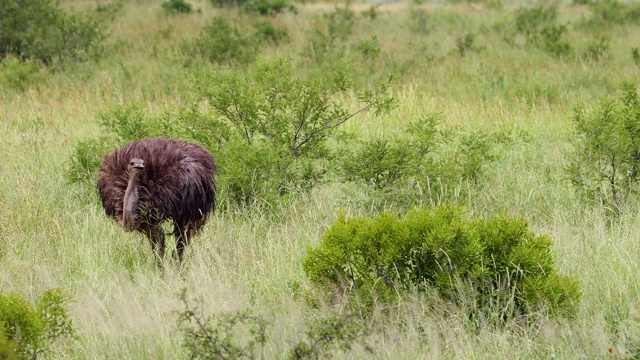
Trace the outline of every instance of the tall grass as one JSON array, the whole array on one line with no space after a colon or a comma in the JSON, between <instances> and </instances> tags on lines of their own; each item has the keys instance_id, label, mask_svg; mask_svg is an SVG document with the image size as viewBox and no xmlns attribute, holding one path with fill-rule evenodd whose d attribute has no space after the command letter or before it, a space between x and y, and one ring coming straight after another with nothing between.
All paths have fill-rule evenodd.
<instances>
[{"instance_id":1,"label":"tall grass","mask_svg":"<svg viewBox=\"0 0 640 360\"><path fill-rule=\"evenodd\" d=\"M329 182L288 204L278 216L258 211L216 213L188 250L185 269L168 268L164 273L155 268L149 245L141 235L125 233L104 215L94 191L67 184L63 173L75 142L100 135L97 113L116 104L138 102L152 115L189 101L188 75L204 63L181 52L182 39L195 37L214 15L225 15L243 27L253 20L232 10L212 9L206 1L193 4L202 11L174 17L163 16L159 3L125 2L113 25L106 55L96 64L86 64L21 90L0 84L0 291L23 293L30 300L46 289L58 286L73 299L69 310L79 337L56 345L55 357L85 359L186 358L175 323L181 307L177 294L185 287L190 297L203 299L204 311L210 314L249 309L271 322L263 358L280 359L305 330L305 320L326 315L341 304L322 304L312 310L302 298L308 286L300 261L342 208L352 215L369 211L366 194L348 185ZM384 118L366 113L345 123L344 131L370 136L396 131L426 112L443 112L445 127L479 128L498 131L509 140L497 145L498 156L483 176L481 189L468 194L467 206L474 213L487 216L505 210L527 218L536 232L548 234L554 241L554 256L561 272L575 274L584 288L578 318L570 322L542 318L535 327L514 321L500 330L487 325L471 329L463 311L428 294L408 294L392 308L380 308L370 317L370 331L362 341L374 351L370 354L361 343L348 352L335 352L336 358L466 358L489 359L538 358L584 358L637 356L640 345L640 216L633 210L611 224L602 208L584 208L565 179L571 109L579 102L594 102L613 93L622 78L640 79L640 68L633 63L630 48L639 46L640 26L632 24L612 29L610 57L597 63L580 58L558 59L536 48L506 45L493 27L513 15L513 7L492 8L477 4L410 5L405 3L377 7L378 18L372 21L358 15L370 5L354 4L355 32L346 42L378 36L383 55L376 61L373 74L357 61L354 70L363 82L386 71L401 72L394 90L400 105ZM270 20L289 27L291 43L263 49L266 54L288 53L305 73L316 69L300 56L307 43L313 21L334 10L334 4L298 5L298 13L284 13ZM483 49L460 57L455 50L456 38L472 31ZM426 10L429 31L424 34L410 30L411 11ZM586 7L560 7L561 18L578 20L590 14ZM571 29L569 39L578 52L592 37L589 33Z\"/></svg>"}]
</instances>

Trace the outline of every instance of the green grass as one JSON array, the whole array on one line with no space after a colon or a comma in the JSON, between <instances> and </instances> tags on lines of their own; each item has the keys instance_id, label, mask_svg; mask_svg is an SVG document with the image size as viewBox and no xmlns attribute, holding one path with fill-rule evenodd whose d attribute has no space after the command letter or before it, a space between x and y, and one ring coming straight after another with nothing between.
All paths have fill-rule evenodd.
<instances>
[{"instance_id":1,"label":"green grass","mask_svg":"<svg viewBox=\"0 0 640 360\"><path fill-rule=\"evenodd\" d=\"M204 65L180 52L182 39L195 37L215 14L227 15L240 26L248 26L253 18L230 11L213 9L205 2L192 3L202 12L165 18L158 4L126 2L113 24L106 55L96 64L82 64L23 90L0 84L0 291L17 291L32 301L47 288L58 287L73 299L68 308L79 338L57 343L54 358L95 359L167 359L186 358L176 326L177 313L182 310L178 295L185 286L190 297L204 299L204 311L211 314L249 309L271 322L263 358L280 359L305 332L305 321L340 309L341 303L310 309L292 284L310 288L300 265L308 247L317 245L321 234L344 208L348 214L368 213L372 208L365 193L351 185L328 182L286 205L278 217L262 211L216 213L186 252L187 266L180 272L170 266L164 274L156 269L149 244L141 235L126 233L104 215L94 191L64 182L65 165L77 141L101 135L96 114L119 103L139 102L152 115L189 101L188 71ZM357 21L348 44L377 35L383 52L372 72L356 61L354 70L362 84L387 72L402 72L394 87L399 107L382 118L368 112L345 123L344 130L369 137L396 131L426 112L443 112L445 127L479 128L503 133L511 142L497 145L499 155L482 177L480 189L467 194L467 207L474 213L488 216L504 210L526 217L536 232L548 234L554 241L553 252L560 272L574 275L582 282L583 298L577 318L573 322L544 318L536 327L514 322L499 330L487 325L471 330L463 312L424 294L408 294L393 308L379 309L369 319L371 332L362 340L374 350L372 355L360 344L348 352L336 351L335 358L416 359L420 358L483 359L597 358L608 356L611 346L614 359L635 356L640 345L640 217L632 210L611 224L606 220L604 208L585 208L573 192L562 168L567 164L572 109L578 102L593 103L618 91L617 85L623 78L640 79L640 68L633 63L630 48L640 46L640 27L631 24L607 30L611 40L610 59L595 63L578 57L594 34L571 28L567 36L578 56L560 60L534 47L506 45L491 27L513 15L513 7L496 8L465 4L423 5L431 21L427 34L413 33L408 25L414 4L381 5L374 23L358 15L370 5L354 4ZM291 43L262 49L265 54L290 54L302 73L318 70L301 56L313 22L324 11L333 11L334 4L298 5L298 14L284 13L271 20L290 30ZM471 31L483 50L458 56L455 39ZM561 18L577 22L590 15L586 7L560 7Z\"/></svg>"}]
</instances>

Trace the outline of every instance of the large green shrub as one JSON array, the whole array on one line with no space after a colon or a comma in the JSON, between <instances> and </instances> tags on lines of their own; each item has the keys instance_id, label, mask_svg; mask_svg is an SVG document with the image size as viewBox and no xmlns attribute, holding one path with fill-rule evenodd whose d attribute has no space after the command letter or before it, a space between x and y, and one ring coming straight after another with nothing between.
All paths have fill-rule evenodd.
<instances>
[{"instance_id":1,"label":"large green shrub","mask_svg":"<svg viewBox=\"0 0 640 360\"><path fill-rule=\"evenodd\" d=\"M12 55L24 59L35 59L46 64L50 64L54 61L71 59L76 60L83 60L89 57L98 55L102 50L102 42L106 35L106 30L99 16L86 13L65 12L58 7L56 3L50 0L24 0L20 1L0 1L0 59Z\"/></svg>"},{"instance_id":2,"label":"large green shrub","mask_svg":"<svg viewBox=\"0 0 640 360\"><path fill-rule=\"evenodd\" d=\"M573 118L575 126L575 132L573 137L574 151L570 156L570 164L567 169L571 182L584 200L594 203L601 203L614 214L619 214L630 199L637 200L640 180L640 98L635 84L626 81L621 84L622 93L619 97L606 99L590 109L580 105L575 109Z\"/></svg>"},{"instance_id":3,"label":"large green shrub","mask_svg":"<svg viewBox=\"0 0 640 360\"><path fill-rule=\"evenodd\" d=\"M18 294L0 294L0 336L0 357L8 350L14 348L16 354L21 358L29 358L34 359L40 354L47 352L51 344L59 338L67 336L73 336L72 324L64 307L67 300L59 290L47 290L35 304L31 304Z\"/></svg>"},{"instance_id":4,"label":"large green shrub","mask_svg":"<svg viewBox=\"0 0 640 360\"><path fill-rule=\"evenodd\" d=\"M357 90L349 80L346 69L336 69L330 77L324 76L297 77L293 73L293 66L290 59L282 56L272 58L262 58L246 72L234 70L218 71L195 77L193 86L198 98L206 101L210 107L204 112L195 108L186 109L176 117L186 131L186 136L208 146L219 159L220 181L221 192L234 204L246 205L273 200L275 195L290 193L312 186L323 175L322 162L331 157L327 141L335 135L339 126L357 114L369 108L384 112L394 103L387 93L388 82L373 90L361 91L357 94L362 104L358 110L347 109L338 98L339 94Z\"/></svg>"},{"instance_id":5,"label":"large green shrub","mask_svg":"<svg viewBox=\"0 0 640 360\"><path fill-rule=\"evenodd\" d=\"M323 233L319 247L310 250L303 261L304 270L312 282L341 292L354 293L364 298L375 296L380 299L393 298L400 292L409 290L435 288L443 298L459 303L473 301L476 311L494 313L501 319L546 308L552 313L563 315L574 314L581 290L574 279L560 274L556 270L551 252L552 241L546 235L537 235L529 230L527 222L517 217L498 215L487 220L470 216L460 208L449 206L440 206L433 209L416 208L401 218L387 211L372 218L359 216L348 219L343 215Z\"/></svg>"}]
</instances>

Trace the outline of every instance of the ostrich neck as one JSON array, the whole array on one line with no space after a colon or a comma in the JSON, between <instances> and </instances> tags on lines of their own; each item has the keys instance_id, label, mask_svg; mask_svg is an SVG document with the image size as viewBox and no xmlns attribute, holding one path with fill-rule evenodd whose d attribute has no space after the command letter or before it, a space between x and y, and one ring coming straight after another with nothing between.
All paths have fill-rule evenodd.
<instances>
[{"instance_id":1,"label":"ostrich neck","mask_svg":"<svg viewBox=\"0 0 640 360\"><path fill-rule=\"evenodd\" d=\"M136 205L138 192L137 190L139 173L135 171L130 173L128 184L125 193L123 203L123 224L126 229L129 229L133 227L134 209Z\"/></svg>"}]
</instances>

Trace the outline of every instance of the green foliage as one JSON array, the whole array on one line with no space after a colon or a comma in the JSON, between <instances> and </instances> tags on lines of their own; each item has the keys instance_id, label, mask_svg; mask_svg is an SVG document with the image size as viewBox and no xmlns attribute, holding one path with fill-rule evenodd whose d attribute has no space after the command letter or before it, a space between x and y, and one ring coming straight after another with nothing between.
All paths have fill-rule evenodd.
<instances>
[{"instance_id":1,"label":"green foliage","mask_svg":"<svg viewBox=\"0 0 640 360\"><path fill-rule=\"evenodd\" d=\"M638 47L634 47L631 51L632 58L634 62L637 66L640 66L640 50Z\"/></svg>"},{"instance_id":2,"label":"green foliage","mask_svg":"<svg viewBox=\"0 0 640 360\"><path fill-rule=\"evenodd\" d=\"M217 7L222 7L241 8L245 11L250 12L256 12L262 15L273 15L281 13L287 10L295 11L295 8L289 0L211 0L212 4Z\"/></svg>"},{"instance_id":3,"label":"green foliage","mask_svg":"<svg viewBox=\"0 0 640 360\"><path fill-rule=\"evenodd\" d=\"M224 64L235 66L245 66L254 61L259 51L260 38L252 35L244 35L242 30L228 22L225 18L217 17L212 20L211 24L205 27L199 37L190 41L185 42L184 47L184 51L190 54L196 54L213 63Z\"/></svg>"},{"instance_id":4,"label":"green foliage","mask_svg":"<svg viewBox=\"0 0 640 360\"><path fill-rule=\"evenodd\" d=\"M18 360L17 354L18 346L14 341L9 339L4 333L3 331L0 331L0 360ZM4 329L4 322L0 322L0 329Z\"/></svg>"},{"instance_id":5,"label":"green foliage","mask_svg":"<svg viewBox=\"0 0 640 360\"><path fill-rule=\"evenodd\" d=\"M135 103L131 105L118 105L111 109L98 114L99 122L105 134L97 138L81 140L77 143L68 161L65 176L69 183L78 183L93 186L97 180L98 172L104 156L117 147L138 139L166 135L170 135L169 125L160 119L151 119L146 116L144 111L139 104Z\"/></svg>"},{"instance_id":6,"label":"green foliage","mask_svg":"<svg viewBox=\"0 0 640 360\"><path fill-rule=\"evenodd\" d=\"M192 10L192 5L184 0L168 0L162 3L162 7L167 14L182 13L190 13Z\"/></svg>"},{"instance_id":7,"label":"green foliage","mask_svg":"<svg viewBox=\"0 0 640 360\"><path fill-rule=\"evenodd\" d=\"M179 297L185 309L178 316L178 327L183 336L182 346L187 350L191 359L256 359L255 352L257 347L262 348L266 342L266 331L268 323L263 318L244 313L222 314L216 317L205 317L202 313L202 309L192 305L187 298L185 289ZM245 337L238 337L241 333Z\"/></svg>"},{"instance_id":8,"label":"green foliage","mask_svg":"<svg viewBox=\"0 0 640 360\"><path fill-rule=\"evenodd\" d=\"M0 62L0 86L19 90L23 90L31 85L42 83L48 80L49 74L45 69L41 69L34 60L30 59L22 61L14 55L9 55Z\"/></svg>"},{"instance_id":9,"label":"green foliage","mask_svg":"<svg viewBox=\"0 0 640 360\"><path fill-rule=\"evenodd\" d=\"M410 11L408 25L410 30L415 33L421 35L425 35L429 33L432 29L432 21L431 17L427 11L421 8L412 8Z\"/></svg>"},{"instance_id":10,"label":"green foliage","mask_svg":"<svg viewBox=\"0 0 640 360\"><path fill-rule=\"evenodd\" d=\"M456 129L447 131L439 129L441 113L428 113L418 120L410 123L404 134L385 138L376 138L358 141L357 146L350 145L340 153L339 172L342 179L346 181L368 184L383 195L385 202L397 205L411 205L425 202L438 203L452 198L455 188L463 181L473 185L481 177L484 168L493 158L493 150L489 135L478 130L470 132Z\"/></svg>"},{"instance_id":11,"label":"green foliage","mask_svg":"<svg viewBox=\"0 0 640 360\"><path fill-rule=\"evenodd\" d=\"M268 15L273 15L281 13L287 10L295 10L294 6L287 0L251 0L246 3L245 7L246 11L252 12L256 12L263 16Z\"/></svg>"},{"instance_id":12,"label":"green foliage","mask_svg":"<svg viewBox=\"0 0 640 360\"><path fill-rule=\"evenodd\" d=\"M234 204L248 205L263 201L270 202L279 194L284 194L311 186L321 177L322 170L316 167L330 156L326 141L333 137L338 127L359 113L371 108L378 112L385 111L393 105L393 99L386 94L389 83L380 84L376 89L359 92L358 96L363 104L357 111L351 112L335 99L339 93L356 90L349 80L345 69L336 69L332 78L315 76L301 78L294 76L291 60L285 57L262 58L246 72L231 70L214 72L194 79L194 88L197 98L208 101L209 109L205 114L195 109L185 109L182 116L177 117L192 139L207 145L220 159L221 189Z\"/></svg>"},{"instance_id":13,"label":"green foliage","mask_svg":"<svg viewBox=\"0 0 640 360\"><path fill-rule=\"evenodd\" d=\"M500 320L546 308L552 313L567 316L575 314L581 290L574 279L557 273L551 253L551 241L546 235L536 235L528 230L527 221L501 214L487 220L468 216L460 207L440 206L433 209L415 208L402 219L387 211L372 218L356 217L348 219L343 215L324 232L318 248L309 250L303 262L303 268L311 281L326 288L357 295L364 299L374 296L381 300L396 298L398 293L418 289L434 288L444 298L457 303L465 302L471 297L475 312L487 313Z\"/></svg>"},{"instance_id":14,"label":"green foliage","mask_svg":"<svg viewBox=\"0 0 640 360\"><path fill-rule=\"evenodd\" d=\"M638 187L640 180L640 102L636 85L625 81L621 83L622 94L617 98L604 100L589 111L583 106L577 107L574 112L575 135L573 140L575 149L570 158L571 163L567 170L572 183L584 199L590 202L602 203L615 215L620 213L629 199L637 197Z\"/></svg>"},{"instance_id":15,"label":"green foliage","mask_svg":"<svg viewBox=\"0 0 640 360\"><path fill-rule=\"evenodd\" d=\"M311 33L308 37L306 46L302 52L302 56L309 58L317 65L326 65L330 67L337 62L337 60L345 57L345 49L344 42L352 36L357 19L355 13L351 10L348 3L341 7L337 6L332 12L324 13L321 18L312 29Z\"/></svg>"},{"instance_id":16,"label":"green foliage","mask_svg":"<svg viewBox=\"0 0 640 360\"><path fill-rule=\"evenodd\" d=\"M337 347L343 351L347 351L351 349L354 343L359 342L366 333L366 329L362 323L357 321L355 317L351 315L336 314L322 319L315 320L317 321L309 325L306 334L306 339L299 341L289 353L288 358L294 360L330 358L332 348Z\"/></svg>"},{"instance_id":17,"label":"green foliage","mask_svg":"<svg viewBox=\"0 0 640 360\"><path fill-rule=\"evenodd\" d=\"M363 17L367 18L372 21L376 20L378 16L378 12L377 7L378 9L379 5L371 5L369 8L369 9L362 11L361 14Z\"/></svg>"},{"instance_id":18,"label":"green foliage","mask_svg":"<svg viewBox=\"0 0 640 360\"><path fill-rule=\"evenodd\" d=\"M584 57L591 61L597 62L606 58L609 56L610 48L610 38L603 36L598 37L598 39L590 42L589 41L587 49L585 52Z\"/></svg>"},{"instance_id":19,"label":"green foliage","mask_svg":"<svg viewBox=\"0 0 640 360\"><path fill-rule=\"evenodd\" d=\"M476 43L476 38L474 33L468 33L463 36L456 39L456 46L460 56L464 57L467 53L472 52L477 52L481 49Z\"/></svg>"},{"instance_id":20,"label":"green foliage","mask_svg":"<svg viewBox=\"0 0 640 360\"><path fill-rule=\"evenodd\" d=\"M640 23L640 4L633 2L623 2L616 0L603 0L601 1L592 1L588 4L592 14L592 18L588 20L585 25L594 27L598 25L605 26L611 24L623 25L626 24L636 24Z\"/></svg>"},{"instance_id":21,"label":"green foliage","mask_svg":"<svg viewBox=\"0 0 640 360\"><path fill-rule=\"evenodd\" d=\"M50 64L54 61L75 60L84 60L90 57L98 56L102 50L102 42L106 36L106 30L100 17L96 15L64 12L52 0L25 0L20 2L10 1L3 1L0 5L0 11L3 15L0 19L0 59L13 55L23 60L30 59L35 59L45 64Z\"/></svg>"},{"instance_id":22,"label":"green foliage","mask_svg":"<svg viewBox=\"0 0 640 360\"><path fill-rule=\"evenodd\" d=\"M379 43L378 37L374 35L370 40L362 40L354 44L353 48L362 55L363 58L368 61L374 61L380 56L381 50Z\"/></svg>"},{"instance_id":23,"label":"green foliage","mask_svg":"<svg viewBox=\"0 0 640 360\"><path fill-rule=\"evenodd\" d=\"M571 46L569 42L565 40L563 36L567 31L567 25L557 23L558 13L558 6L545 6L541 5L530 8L519 8L514 19L513 23L505 26L498 27L499 31L503 32L503 38L510 44L514 44L516 35L521 34L526 40L527 44L544 50L558 57L567 57L571 52Z\"/></svg>"},{"instance_id":24,"label":"green foliage","mask_svg":"<svg viewBox=\"0 0 640 360\"><path fill-rule=\"evenodd\" d=\"M288 42L290 38L288 29L283 26L274 25L271 21L262 21L255 24L256 33L256 37L260 38L262 42L269 42L277 46L283 43Z\"/></svg>"},{"instance_id":25,"label":"green foliage","mask_svg":"<svg viewBox=\"0 0 640 360\"><path fill-rule=\"evenodd\" d=\"M35 304L31 304L18 294L0 294L0 336L0 355L14 348L16 354L23 358L36 358L38 354L47 352L51 344L61 337L74 336L71 322L64 306L68 299L58 290L47 290Z\"/></svg>"},{"instance_id":26,"label":"green foliage","mask_svg":"<svg viewBox=\"0 0 640 360\"><path fill-rule=\"evenodd\" d=\"M193 305L187 297L185 288L179 296L184 308L178 315L178 329L183 336L182 345L192 359L255 359L258 351L262 350L266 343L269 324L263 317L252 315L247 311L232 313L225 313L208 317L203 314L202 303ZM366 330L362 322L352 315L338 314L333 314L326 317L308 321L304 339L298 340L290 351L283 351L287 358L293 360L330 358L333 350L349 351L355 343L361 342Z\"/></svg>"}]
</instances>

